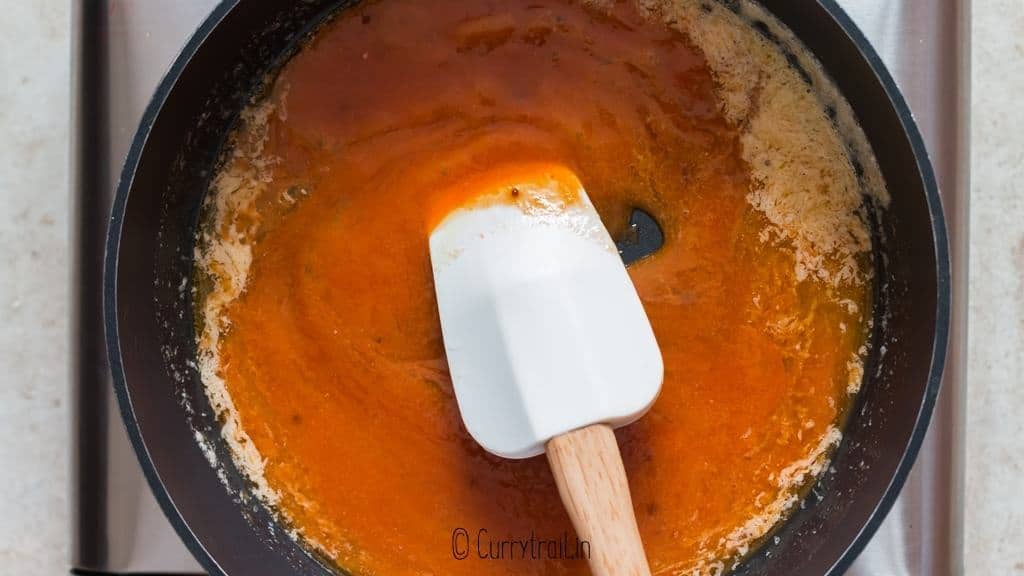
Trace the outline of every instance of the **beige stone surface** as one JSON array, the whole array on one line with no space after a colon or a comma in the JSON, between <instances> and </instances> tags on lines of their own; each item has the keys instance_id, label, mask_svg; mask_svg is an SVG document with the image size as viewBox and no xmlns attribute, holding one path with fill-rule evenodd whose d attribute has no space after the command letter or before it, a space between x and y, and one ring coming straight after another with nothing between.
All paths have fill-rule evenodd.
<instances>
[{"instance_id":1,"label":"beige stone surface","mask_svg":"<svg viewBox=\"0 0 1024 576\"><path fill-rule=\"evenodd\" d=\"M969 575L1024 574L1024 97L1024 3L1020 0L975 0L973 25L972 170L968 387L965 516L965 561Z\"/></svg>"},{"instance_id":2,"label":"beige stone surface","mask_svg":"<svg viewBox=\"0 0 1024 576\"><path fill-rule=\"evenodd\" d=\"M69 43L69 6L66 0L0 0L0 573L24 576L65 574L67 570L68 514L67 506L68 450L68 260L67 175Z\"/></svg>"}]
</instances>

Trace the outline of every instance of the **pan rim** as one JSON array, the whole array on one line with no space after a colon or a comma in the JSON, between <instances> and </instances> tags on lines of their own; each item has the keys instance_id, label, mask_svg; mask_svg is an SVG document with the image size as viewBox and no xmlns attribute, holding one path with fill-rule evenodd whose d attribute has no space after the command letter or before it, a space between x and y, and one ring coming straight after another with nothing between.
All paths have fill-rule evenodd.
<instances>
[{"instance_id":1,"label":"pan rim","mask_svg":"<svg viewBox=\"0 0 1024 576\"><path fill-rule=\"evenodd\" d=\"M121 171L111 210L108 226L104 259L103 286L103 312L108 363L121 418L148 485L159 506L185 546L204 570L212 576L229 576L206 549L181 514L162 480L148 449L137 420L122 360L118 316L118 290L117 285L120 243L126 209L136 172L153 127L177 81L194 56L228 13L243 0L221 0L199 26L179 52L157 86L142 115Z\"/></svg>"},{"instance_id":2,"label":"pan rim","mask_svg":"<svg viewBox=\"0 0 1024 576\"><path fill-rule=\"evenodd\" d=\"M910 144L925 193L925 197L931 222L931 229L936 261L936 304L932 354L924 396L914 424L913 431L891 481L864 525L827 574L838 575L845 573L868 544L894 505L911 471L926 435L941 387L946 360L951 318L951 266L945 214L936 176L927 148L907 102L881 58L861 30L835 0L816 0L848 36L877 78L896 114Z\"/></svg>"},{"instance_id":3,"label":"pan rim","mask_svg":"<svg viewBox=\"0 0 1024 576\"><path fill-rule=\"evenodd\" d=\"M923 443L941 386L947 352L951 318L951 267L945 217L936 177L925 143L906 101L880 57L862 32L835 0L813 0L831 17L852 43L877 79L895 113L910 145L921 181L929 214L936 269L936 296L935 325L927 383L909 440L887 487L860 530L827 572L830 576L844 573L868 544L893 506L905 483ZM120 244L126 209L140 161L153 127L181 75L222 20L244 0L221 0L199 26L178 54L159 83L143 114L122 168L111 210L105 245L103 280L103 311L106 347L112 382L124 426L148 484L160 507L183 542L205 571L214 576L229 576L206 549L181 514L163 482L150 454L137 420L122 361L118 317L118 291L117 284Z\"/></svg>"}]
</instances>

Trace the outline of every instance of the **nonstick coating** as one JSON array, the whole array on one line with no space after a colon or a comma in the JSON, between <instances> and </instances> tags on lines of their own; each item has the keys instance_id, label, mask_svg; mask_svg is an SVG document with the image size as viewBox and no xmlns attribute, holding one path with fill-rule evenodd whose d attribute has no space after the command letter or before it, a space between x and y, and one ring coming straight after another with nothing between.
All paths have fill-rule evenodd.
<instances>
[{"instance_id":1,"label":"nonstick coating","mask_svg":"<svg viewBox=\"0 0 1024 576\"><path fill-rule=\"evenodd\" d=\"M280 65L310 31L336 8L349 3L330 0L288 2L229 0L219 5L192 38L166 75L145 113L124 166L109 228L104 283L106 335L115 388L130 438L157 499L188 547L212 575L329 574L325 566L286 536L267 511L249 495L223 444L214 441L205 455L195 438L196 430L214 439L218 430L196 370L191 302L193 238L201 200L225 138L247 100L260 89L263 76ZM842 573L870 538L896 498L923 439L939 387L949 324L950 284L946 232L935 179L920 136L905 103L877 55L849 19L831 0L766 0L761 4L787 25L818 58L851 105L877 157L892 197L892 204L875 227L875 251L882 266L877 294L874 344L863 387L831 466L795 513L775 534L780 543L764 546L733 572L745 575L817 575ZM209 462L216 457L230 492Z\"/></svg>"}]
</instances>

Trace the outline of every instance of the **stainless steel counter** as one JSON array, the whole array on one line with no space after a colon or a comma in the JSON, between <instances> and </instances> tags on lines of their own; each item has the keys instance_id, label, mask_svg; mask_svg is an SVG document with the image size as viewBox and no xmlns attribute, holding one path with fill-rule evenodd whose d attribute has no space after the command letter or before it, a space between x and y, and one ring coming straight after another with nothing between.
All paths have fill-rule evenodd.
<instances>
[{"instance_id":1,"label":"stainless steel counter","mask_svg":"<svg viewBox=\"0 0 1024 576\"><path fill-rule=\"evenodd\" d=\"M215 4L215 0L110 0L75 3L74 40L75 88L73 172L75 232L73 238L75 254L74 387L76 394L73 568L107 573L200 574L200 569L174 533L146 485L119 418L110 385L102 334L100 276L107 214L122 162L140 117L158 81L192 31ZM962 431L965 384L968 165L967 150L969 0L840 0L882 56L907 98L928 145L938 176L950 230L954 285L953 326L944 385L926 441L905 489L881 529L849 573L858 576L905 576L962 574Z\"/></svg>"}]
</instances>

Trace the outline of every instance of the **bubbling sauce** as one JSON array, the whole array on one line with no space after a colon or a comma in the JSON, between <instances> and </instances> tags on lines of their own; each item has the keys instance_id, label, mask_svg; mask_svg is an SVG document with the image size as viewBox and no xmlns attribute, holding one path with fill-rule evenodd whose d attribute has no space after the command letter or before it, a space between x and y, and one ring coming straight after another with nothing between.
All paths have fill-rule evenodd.
<instances>
[{"instance_id":1,"label":"bubbling sauce","mask_svg":"<svg viewBox=\"0 0 1024 576\"><path fill-rule=\"evenodd\" d=\"M654 214L666 233L663 249L629 268L662 349L666 372L662 393L645 418L617 431L642 536L655 574L712 574L727 567L780 519L834 447L851 380L858 380L870 309L871 261L861 245L841 282L801 273L794 239L780 235L750 196L759 189L743 150L741 125L724 114L715 75L690 37L630 2L439 0L379 0L345 10L320 29L271 82L263 99L245 112L209 198L197 254L202 306L198 313L203 378L238 462L254 481L258 492L313 548L353 574L584 574L588 571L545 460L510 461L488 455L465 433L449 381L432 284L427 238L432 225L452 206L452 184L525 163L558 163L573 169L614 237L622 235L634 206Z\"/></svg>"}]
</instances>

